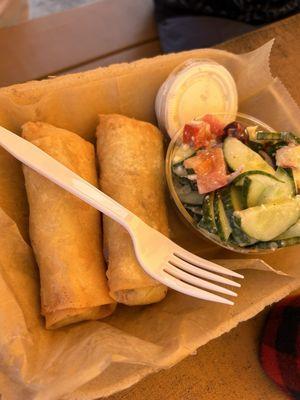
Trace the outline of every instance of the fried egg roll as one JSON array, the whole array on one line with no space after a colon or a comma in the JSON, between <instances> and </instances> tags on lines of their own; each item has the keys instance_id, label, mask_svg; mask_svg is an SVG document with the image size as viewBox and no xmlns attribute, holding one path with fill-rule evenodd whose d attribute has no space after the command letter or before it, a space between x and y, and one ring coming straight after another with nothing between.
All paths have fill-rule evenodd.
<instances>
[{"instance_id":1,"label":"fried egg roll","mask_svg":"<svg viewBox=\"0 0 300 400\"><path fill-rule=\"evenodd\" d=\"M97 130L97 151L100 173L100 189L139 217L145 222L162 233L168 236L168 227L164 193L164 163L162 134L157 128L150 124L132 119L119 115L100 115L99 124ZM118 302L129 305L140 305L158 302L166 296L167 288L146 274L138 262L136 258L131 238L125 229L118 223L104 215L104 253L108 263L108 269L107 273L110 291L110 295Z\"/></svg>"},{"instance_id":2,"label":"fried egg roll","mask_svg":"<svg viewBox=\"0 0 300 400\"><path fill-rule=\"evenodd\" d=\"M24 181L24 176L23 176L21 163L10 154L4 150L4 148L0 147L0 207L11 219L15 221L22 235L26 242L29 242L28 227L28 217L29 213Z\"/></svg>"},{"instance_id":3,"label":"fried egg roll","mask_svg":"<svg viewBox=\"0 0 300 400\"><path fill-rule=\"evenodd\" d=\"M100 215L98 211L26 166L23 166L27 194L30 208L29 227L32 246L39 266L41 286L41 295L42 313L45 317L47 328L52 329L85 320L96 320L110 315L115 307L115 303L109 295L101 244ZM93 145L72 132L40 122L29 122L23 126L22 135L26 139L72 170L90 183L97 186L97 176L94 149Z\"/></svg>"}]
</instances>

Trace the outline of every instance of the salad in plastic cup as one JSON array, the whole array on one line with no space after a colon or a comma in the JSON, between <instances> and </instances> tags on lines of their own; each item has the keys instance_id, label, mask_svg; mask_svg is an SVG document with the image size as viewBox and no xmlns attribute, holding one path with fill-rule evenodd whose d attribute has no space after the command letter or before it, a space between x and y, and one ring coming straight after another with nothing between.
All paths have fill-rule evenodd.
<instances>
[{"instance_id":1,"label":"salad in plastic cup","mask_svg":"<svg viewBox=\"0 0 300 400\"><path fill-rule=\"evenodd\" d=\"M208 239L228 249L242 253L267 252L300 243L300 197L297 192L300 185L300 138L290 132L276 132L268 125L246 114L237 113L236 115L222 114L209 114L195 119L188 123L174 135L169 145L166 158L166 174L168 186L172 197L180 213L188 223Z\"/></svg>"}]
</instances>

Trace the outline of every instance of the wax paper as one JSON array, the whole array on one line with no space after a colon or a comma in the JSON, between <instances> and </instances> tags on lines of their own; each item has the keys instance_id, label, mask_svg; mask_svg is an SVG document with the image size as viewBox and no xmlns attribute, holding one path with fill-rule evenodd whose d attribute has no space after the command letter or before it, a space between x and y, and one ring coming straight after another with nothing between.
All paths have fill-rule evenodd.
<instances>
[{"instance_id":1,"label":"wax paper","mask_svg":"<svg viewBox=\"0 0 300 400\"><path fill-rule=\"evenodd\" d=\"M247 257L232 253L202 239L182 223L171 206L169 215L172 239L192 251L208 258L217 258L216 262L229 268L241 270L245 277L234 307L202 301L170 290L165 300L151 306L129 307L119 305L112 316L101 321L81 323L54 331L47 331L40 313L39 283L38 270L28 239L27 228L27 206L22 175L17 172L20 165L12 159L13 167L7 168L7 157L0 157L0 190L1 196L0 211L0 391L3 400L54 400L58 399L87 400L109 395L132 385L148 374L174 365L187 356L196 353L198 348L260 312L265 307L280 299L299 287L300 270L297 259L299 246L270 254ZM0 89L0 124L19 134L23 122L41 120L73 131L87 139L93 140L98 113L116 112L155 123L154 100L159 87L175 66L189 58L208 57L224 65L231 72L237 83L239 98L239 110L260 118L275 129L300 130L300 112L281 82L270 74L269 59L272 41L255 51L244 55L235 55L221 50L205 49L141 60L130 64L121 64L82 73Z\"/></svg>"}]
</instances>

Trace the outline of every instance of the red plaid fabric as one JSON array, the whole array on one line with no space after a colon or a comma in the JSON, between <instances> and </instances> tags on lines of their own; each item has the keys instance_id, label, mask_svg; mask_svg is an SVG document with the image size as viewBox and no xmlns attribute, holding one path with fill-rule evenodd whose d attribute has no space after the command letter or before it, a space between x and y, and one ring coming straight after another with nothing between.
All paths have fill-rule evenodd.
<instances>
[{"instance_id":1,"label":"red plaid fabric","mask_svg":"<svg viewBox=\"0 0 300 400\"><path fill-rule=\"evenodd\" d=\"M289 395L291 399L300 400L300 296L290 296L277 303L271 310L269 314L264 328L260 350L260 357L261 363L267 375Z\"/></svg>"}]
</instances>

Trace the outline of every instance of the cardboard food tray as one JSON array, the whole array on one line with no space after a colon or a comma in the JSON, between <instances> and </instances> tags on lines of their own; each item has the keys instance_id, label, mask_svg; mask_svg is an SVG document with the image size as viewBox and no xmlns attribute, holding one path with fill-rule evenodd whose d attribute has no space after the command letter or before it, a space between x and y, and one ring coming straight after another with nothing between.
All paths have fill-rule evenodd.
<instances>
[{"instance_id":1,"label":"cardboard food tray","mask_svg":"<svg viewBox=\"0 0 300 400\"><path fill-rule=\"evenodd\" d=\"M109 395L132 385L150 373L170 367L196 351L201 346L233 328L240 322L251 318L268 305L282 298L299 286L300 271L297 258L299 246L262 256L262 261L230 252L203 240L181 222L170 206L171 238L189 250L218 262L230 268L243 270L245 278L235 306L231 307L205 302L170 291L164 302L146 307L131 307L119 306L116 312L104 321L83 323L55 331L46 331L39 313L39 286L32 250L23 239L28 240L28 212L23 179L19 163L0 150L0 228L0 321L1 325L0 348L0 391L5 399L91 399ZM173 68L188 58L206 57L221 63L231 72L237 84L240 110L261 119L275 129L300 131L300 113L295 103L279 80L271 76L269 66L271 42L253 52L239 56L219 50L207 49L168 55L57 78L38 82L31 82L0 89L0 124L18 134L24 122L41 120L75 132L93 142L98 113L118 113L155 123L154 102L157 90Z\"/></svg>"}]
</instances>

